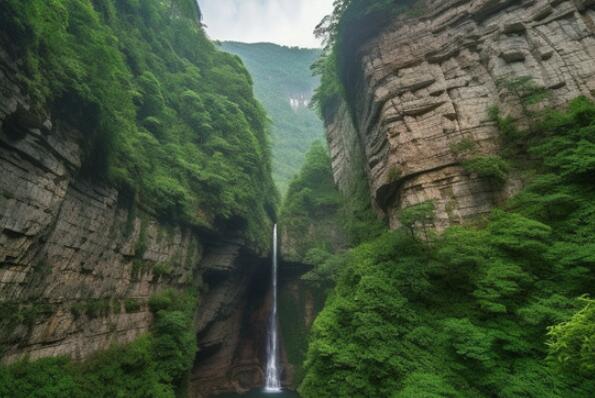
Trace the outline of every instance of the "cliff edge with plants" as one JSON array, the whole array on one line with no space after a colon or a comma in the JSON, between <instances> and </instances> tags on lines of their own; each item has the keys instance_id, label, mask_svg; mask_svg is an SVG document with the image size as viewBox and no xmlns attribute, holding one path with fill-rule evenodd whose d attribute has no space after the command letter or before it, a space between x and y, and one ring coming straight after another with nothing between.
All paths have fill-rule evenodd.
<instances>
[{"instance_id":1,"label":"cliff edge with plants","mask_svg":"<svg viewBox=\"0 0 595 398\"><path fill-rule=\"evenodd\" d=\"M250 326L243 325L242 314L263 304L265 292L249 292L248 286L262 274L261 258L268 250L277 197L271 176L269 139L266 115L253 95L251 78L238 58L219 51L207 38L200 23L201 13L195 1L181 0L162 1L8 0L0 5L0 240L0 357L5 365L18 363L0 370L0 396L57 396L172 396L174 390L190 385L194 393L210 392L211 386L202 369L193 369L197 343L204 359L220 364L216 388L227 391L256 386L262 377L258 342L252 352L239 353L240 335L250 335ZM21 363L48 357L61 359Z\"/></svg>"}]
</instances>

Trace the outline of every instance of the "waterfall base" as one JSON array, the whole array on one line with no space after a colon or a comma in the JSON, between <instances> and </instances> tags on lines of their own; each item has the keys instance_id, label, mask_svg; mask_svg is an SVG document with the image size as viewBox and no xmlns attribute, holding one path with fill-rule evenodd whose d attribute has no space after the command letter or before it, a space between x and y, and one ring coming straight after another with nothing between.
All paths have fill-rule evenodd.
<instances>
[{"instance_id":1,"label":"waterfall base","mask_svg":"<svg viewBox=\"0 0 595 398\"><path fill-rule=\"evenodd\" d=\"M285 390L280 390L276 392L267 392L266 389L257 389L244 394L228 394L220 395L214 398L277 398L299 398L298 392L293 391Z\"/></svg>"}]
</instances>

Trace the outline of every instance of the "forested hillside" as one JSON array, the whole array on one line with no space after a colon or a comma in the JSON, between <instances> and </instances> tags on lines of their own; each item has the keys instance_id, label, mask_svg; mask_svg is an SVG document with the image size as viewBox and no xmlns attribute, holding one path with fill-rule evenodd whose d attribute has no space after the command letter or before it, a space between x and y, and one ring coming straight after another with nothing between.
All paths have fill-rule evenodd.
<instances>
[{"instance_id":1,"label":"forested hillside","mask_svg":"<svg viewBox=\"0 0 595 398\"><path fill-rule=\"evenodd\" d=\"M19 77L41 112L50 110L86 133L83 172L97 179L109 180L163 217L183 220L191 224L223 227L240 219L246 220L253 240L261 233L266 213L263 202L271 213L276 197L270 178L270 153L266 113L253 97L250 76L237 58L217 50L207 38L200 25L200 12L194 0L148 1L116 1L62 0L51 3L34 0L22 1L10 0L3 3L0 13L4 42L10 43L7 49L24 62L24 73Z\"/></svg>"},{"instance_id":2,"label":"forested hillside","mask_svg":"<svg viewBox=\"0 0 595 398\"><path fill-rule=\"evenodd\" d=\"M273 177L280 191L285 194L290 180L300 169L306 153L312 142L323 137L323 125L308 105L314 91L318 84L318 78L312 76L311 66L320 54L320 50L312 49L291 48L268 43L249 44L234 42L224 42L220 45L226 51L240 56L253 78L256 97L262 102L272 121Z\"/></svg>"},{"instance_id":3,"label":"forested hillside","mask_svg":"<svg viewBox=\"0 0 595 398\"><path fill-rule=\"evenodd\" d=\"M496 392L503 397L590 397L595 389L591 375L595 365L593 337L595 321L595 306L590 296L595 285L594 264L595 193L592 182L595 127L595 103L583 98L575 100L568 111L551 113L538 127L539 135L520 131L508 144L516 150L520 147L526 150L510 158L511 167L523 167L532 178L527 187L504 206L472 226L450 228L438 237L432 232L433 206L429 203L410 208L401 217L403 228L374 237L373 226L365 243L356 246L348 254L322 258L315 273L339 281L314 325L306 362L306 377L299 391L305 397L366 396L393 397L490 397ZM504 131L510 132L509 121L501 121ZM529 167L521 160L528 155L533 159Z\"/></svg>"}]
</instances>

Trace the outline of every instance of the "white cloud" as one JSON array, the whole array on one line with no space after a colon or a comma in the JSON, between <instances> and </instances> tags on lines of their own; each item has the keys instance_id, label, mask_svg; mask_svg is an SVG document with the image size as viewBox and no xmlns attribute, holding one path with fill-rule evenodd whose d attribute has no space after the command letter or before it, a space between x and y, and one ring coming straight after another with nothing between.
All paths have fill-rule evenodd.
<instances>
[{"instance_id":1,"label":"white cloud","mask_svg":"<svg viewBox=\"0 0 595 398\"><path fill-rule=\"evenodd\" d=\"M333 0L199 0L208 34L211 38L221 40L232 40L244 42L270 42L292 46L309 47L320 47L320 42L313 36L313 30L323 17L331 12Z\"/></svg>"}]
</instances>

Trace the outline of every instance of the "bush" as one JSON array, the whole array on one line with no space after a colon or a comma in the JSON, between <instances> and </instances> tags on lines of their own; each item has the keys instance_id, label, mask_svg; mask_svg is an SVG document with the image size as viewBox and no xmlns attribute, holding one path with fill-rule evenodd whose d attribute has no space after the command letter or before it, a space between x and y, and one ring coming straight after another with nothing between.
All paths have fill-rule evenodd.
<instances>
[{"instance_id":1,"label":"bush","mask_svg":"<svg viewBox=\"0 0 595 398\"><path fill-rule=\"evenodd\" d=\"M467 137L462 139L459 141L450 145L449 147L452 153L457 157L466 155L471 154L475 151L477 147L477 143L472 139Z\"/></svg>"},{"instance_id":2,"label":"bush","mask_svg":"<svg viewBox=\"0 0 595 398\"><path fill-rule=\"evenodd\" d=\"M133 299L126 299L124 305L125 311L128 313L135 313L140 312L141 308L141 304L139 300Z\"/></svg>"},{"instance_id":3,"label":"bush","mask_svg":"<svg viewBox=\"0 0 595 398\"><path fill-rule=\"evenodd\" d=\"M433 202L429 201L430 202L425 202L414 205L401 210L399 218L401 224L409 230L412 236L414 236L416 227L419 226L424 230L425 237L427 238L427 233L426 229L428 225L433 223L435 215L435 206Z\"/></svg>"},{"instance_id":4,"label":"bush","mask_svg":"<svg viewBox=\"0 0 595 398\"><path fill-rule=\"evenodd\" d=\"M166 263L157 263L153 268L153 275L157 278L159 278L163 276L170 276L173 272L174 271L171 265Z\"/></svg>"},{"instance_id":5,"label":"bush","mask_svg":"<svg viewBox=\"0 0 595 398\"><path fill-rule=\"evenodd\" d=\"M548 332L549 340L548 344L549 348L549 356L553 360L565 371L571 374L579 374L589 378L595 371L595 300L589 299L584 297L579 300L585 306L577 312L567 321L550 327Z\"/></svg>"},{"instance_id":6,"label":"bush","mask_svg":"<svg viewBox=\"0 0 595 398\"><path fill-rule=\"evenodd\" d=\"M495 184L502 184L505 182L509 172L510 167L508 163L498 156L492 156L481 156L470 159L463 162L462 165L467 172L478 175L479 177L484 178Z\"/></svg>"}]
</instances>

